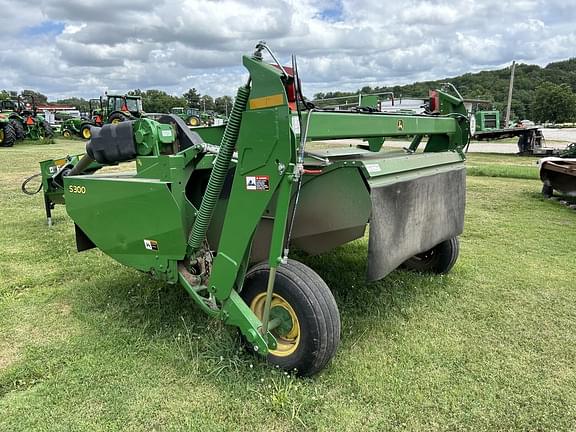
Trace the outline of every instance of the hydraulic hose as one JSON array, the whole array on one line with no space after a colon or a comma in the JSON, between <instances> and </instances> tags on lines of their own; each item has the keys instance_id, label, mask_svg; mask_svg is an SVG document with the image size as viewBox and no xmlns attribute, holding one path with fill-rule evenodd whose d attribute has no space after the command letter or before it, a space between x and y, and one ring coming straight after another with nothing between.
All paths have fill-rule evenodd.
<instances>
[{"instance_id":1,"label":"hydraulic hose","mask_svg":"<svg viewBox=\"0 0 576 432\"><path fill-rule=\"evenodd\" d=\"M191 232L188 239L188 245L192 252L198 251L202 246L218 199L221 193L225 179L227 175L240 129L242 113L245 109L250 92L249 86L239 87L231 113L226 126L217 157L210 176L207 187Z\"/></svg>"},{"instance_id":2,"label":"hydraulic hose","mask_svg":"<svg viewBox=\"0 0 576 432\"><path fill-rule=\"evenodd\" d=\"M87 154L85 154L79 161L67 174L67 176L73 176L82 174L83 171L95 160L92 158Z\"/></svg>"},{"instance_id":3,"label":"hydraulic hose","mask_svg":"<svg viewBox=\"0 0 576 432\"><path fill-rule=\"evenodd\" d=\"M31 190L27 189L27 186L29 182L38 177L41 176L41 173L37 173L25 179L21 186L21 188L22 192L28 195L34 195L38 193L39 193L42 188L42 184L41 182L36 190Z\"/></svg>"}]
</instances>

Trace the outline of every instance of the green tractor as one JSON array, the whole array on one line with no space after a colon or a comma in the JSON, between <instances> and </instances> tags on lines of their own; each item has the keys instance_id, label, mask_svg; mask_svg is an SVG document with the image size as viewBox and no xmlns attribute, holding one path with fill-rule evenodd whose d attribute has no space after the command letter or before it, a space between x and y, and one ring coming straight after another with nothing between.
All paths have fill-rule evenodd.
<instances>
[{"instance_id":1,"label":"green tractor","mask_svg":"<svg viewBox=\"0 0 576 432\"><path fill-rule=\"evenodd\" d=\"M44 116L38 113L34 97L31 95L24 95L18 99L17 109L18 119L23 127L24 131L24 138L34 140L38 140L53 137L54 131Z\"/></svg>"},{"instance_id":2,"label":"green tractor","mask_svg":"<svg viewBox=\"0 0 576 432\"><path fill-rule=\"evenodd\" d=\"M13 125L13 120L9 119L6 115L0 113L0 146L5 147L9 147L13 146L17 139L16 132Z\"/></svg>"},{"instance_id":3,"label":"green tractor","mask_svg":"<svg viewBox=\"0 0 576 432\"><path fill-rule=\"evenodd\" d=\"M173 107L170 111L170 113L178 116L184 120L188 125L193 127L200 126L205 123L202 119L202 113L197 109L191 108L177 107Z\"/></svg>"},{"instance_id":4,"label":"green tractor","mask_svg":"<svg viewBox=\"0 0 576 432\"><path fill-rule=\"evenodd\" d=\"M142 100L141 96L110 94L106 94L106 108L105 117L106 119L105 123L117 124L124 121L134 120L145 116L142 106Z\"/></svg>"},{"instance_id":5,"label":"green tractor","mask_svg":"<svg viewBox=\"0 0 576 432\"><path fill-rule=\"evenodd\" d=\"M140 96L113 94L106 94L105 98L93 98L89 100L89 118L75 118L67 119L62 126L62 134L66 137L77 135L84 139L89 140L92 136L91 127L100 127L107 123L117 124L125 121L129 121L144 117L144 112L142 108L142 100Z\"/></svg>"},{"instance_id":6,"label":"green tractor","mask_svg":"<svg viewBox=\"0 0 576 432\"><path fill-rule=\"evenodd\" d=\"M10 139L11 134L4 133L4 135L8 137L6 141L1 141L2 146L12 146L15 141L25 139L24 118L19 115L20 107L20 100L16 95L12 95L11 99L0 101L0 115L3 117L2 124L8 122L14 130L15 137L14 141Z\"/></svg>"},{"instance_id":7,"label":"green tractor","mask_svg":"<svg viewBox=\"0 0 576 432\"><path fill-rule=\"evenodd\" d=\"M89 113L88 117L73 117L65 120L62 125L62 135L68 138L75 135L87 140L91 138L92 134L91 131L91 127L101 127L104 123L104 110L102 97L98 98L93 98L89 100Z\"/></svg>"}]
</instances>

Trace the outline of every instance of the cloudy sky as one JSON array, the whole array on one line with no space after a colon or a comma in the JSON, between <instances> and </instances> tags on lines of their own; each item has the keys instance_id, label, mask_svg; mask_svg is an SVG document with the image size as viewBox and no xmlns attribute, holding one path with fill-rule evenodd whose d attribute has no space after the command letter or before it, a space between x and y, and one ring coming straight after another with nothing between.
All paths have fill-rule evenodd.
<instances>
[{"instance_id":1,"label":"cloudy sky","mask_svg":"<svg viewBox=\"0 0 576 432\"><path fill-rule=\"evenodd\" d=\"M543 65L549 62L576 56L576 0L190 0L0 0L0 29L3 39L0 49L0 89L34 89L49 95L51 99L72 96L94 97L106 90L123 91L136 88L159 88L178 95L192 87L212 96L232 94L245 77L240 55L251 52L257 40L264 40L287 63L292 52L297 55L305 94L310 96L318 91L359 88L365 85L400 84L426 79L437 79L470 71L498 68L514 60Z\"/></svg>"}]
</instances>

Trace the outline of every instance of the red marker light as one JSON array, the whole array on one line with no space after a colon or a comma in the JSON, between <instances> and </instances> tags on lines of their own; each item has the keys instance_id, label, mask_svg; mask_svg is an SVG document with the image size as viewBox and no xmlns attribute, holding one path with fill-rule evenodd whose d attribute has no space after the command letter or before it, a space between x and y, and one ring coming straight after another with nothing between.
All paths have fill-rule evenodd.
<instances>
[{"instance_id":1,"label":"red marker light","mask_svg":"<svg viewBox=\"0 0 576 432\"><path fill-rule=\"evenodd\" d=\"M430 100L429 102L430 108L430 112L433 113L440 113L440 97L438 92L434 90L430 90L429 95Z\"/></svg>"}]
</instances>

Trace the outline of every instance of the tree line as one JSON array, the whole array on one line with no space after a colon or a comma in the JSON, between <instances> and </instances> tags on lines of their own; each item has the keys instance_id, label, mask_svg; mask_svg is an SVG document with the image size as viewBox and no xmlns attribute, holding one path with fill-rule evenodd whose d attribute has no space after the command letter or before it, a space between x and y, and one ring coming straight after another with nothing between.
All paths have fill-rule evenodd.
<instances>
[{"instance_id":1,"label":"tree line","mask_svg":"<svg viewBox=\"0 0 576 432\"><path fill-rule=\"evenodd\" d=\"M512 117L518 120L529 119L538 122L555 122L559 123L576 121L576 57L565 61L551 63L543 68L536 65L519 64L516 66L512 104ZM354 92L343 92L339 91L316 93L314 99L357 95L363 93L393 92L396 98L403 97L407 98L412 97L419 98L426 97L429 89L438 88L445 82L452 82L465 99L479 99L488 101L489 108L504 112L506 108L510 76L510 68L504 68L499 70L470 73L459 76L433 81L417 82L412 84L400 86L378 86L374 87L366 86Z\"/></svg>"},{"instance_id":2,"label":"tree line","mask_svg":"<svg viewBox=\"0 0 576 432\"><path fill-rule=\"evenodd\" d=\"M164 91L155 89L145 90L136 89L128 92L129 95L134 95L141 96L144 112L153 112L166 113L175 107L182 107L193 108L205 111L214 111L218 113L227 115L231 110L233 102L233 98L229 96L222 96L214 98L209 95L201 95L195 88L191 88L181 96L177 96L171 95ZM75 106L81 112L89 112L89 100L83 98L73 97L55 100L51 102L58 104ZM23 90L19 96L29 95L33 95L36 104L44 104L48 103L48 97L41 93L31 90ZM10 99L16 93L5 90L0 90L0 100L5 99Z\"/></svg>"}]
</instances>

